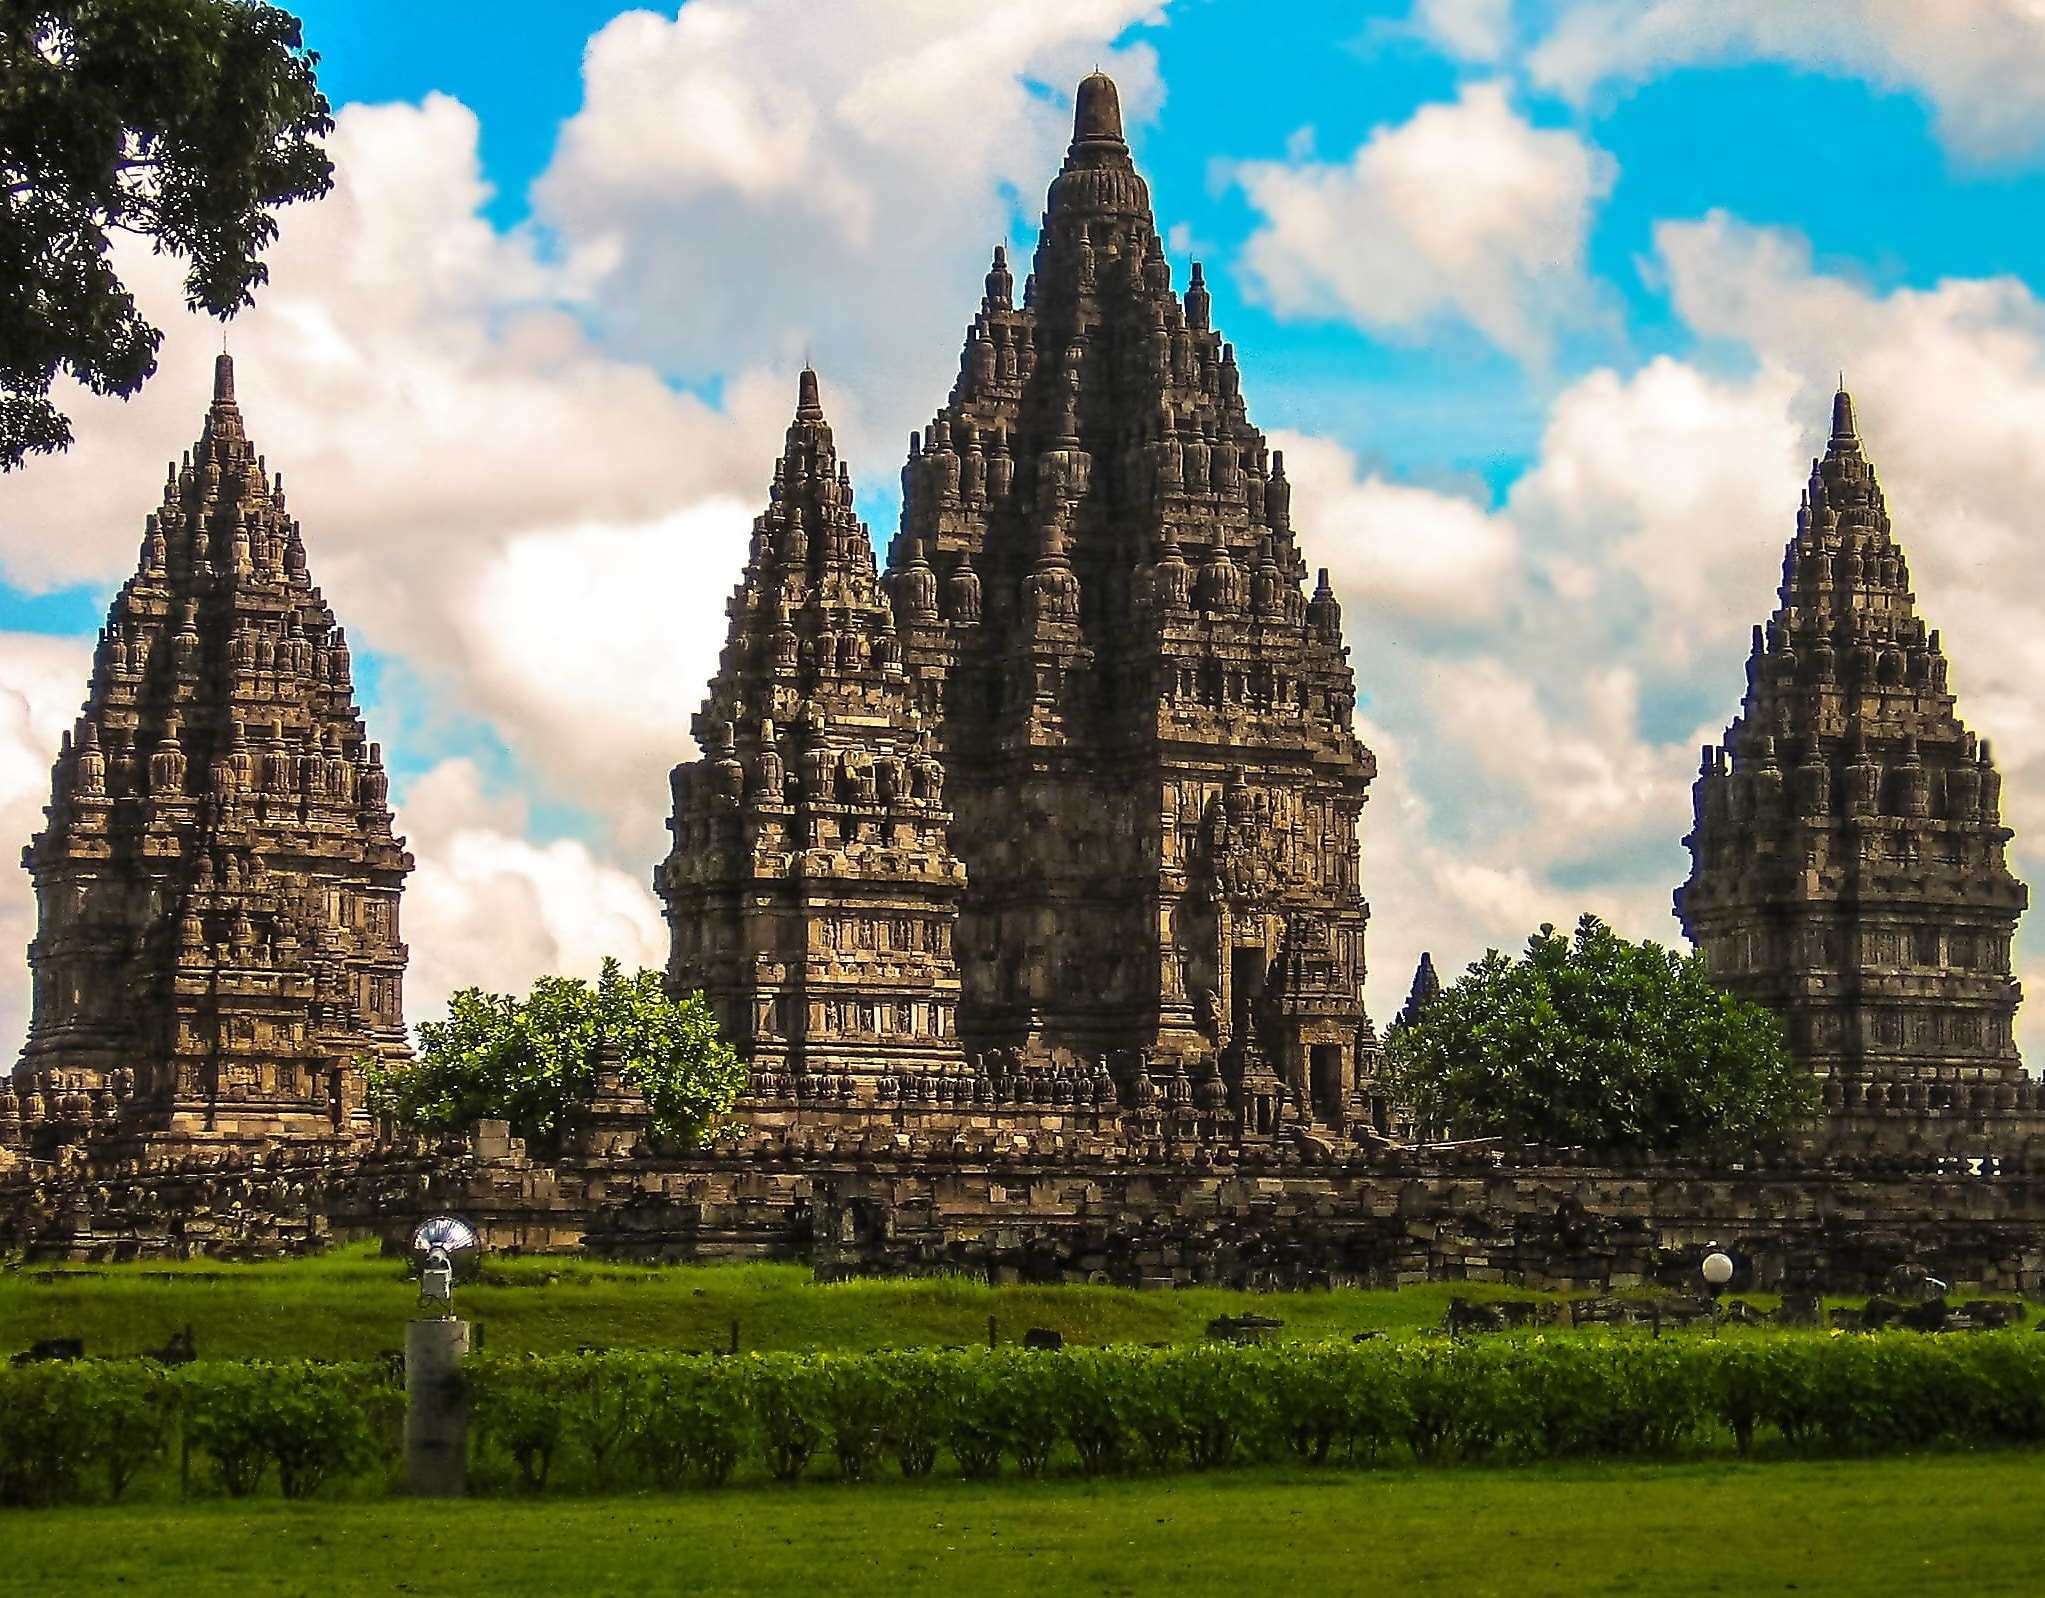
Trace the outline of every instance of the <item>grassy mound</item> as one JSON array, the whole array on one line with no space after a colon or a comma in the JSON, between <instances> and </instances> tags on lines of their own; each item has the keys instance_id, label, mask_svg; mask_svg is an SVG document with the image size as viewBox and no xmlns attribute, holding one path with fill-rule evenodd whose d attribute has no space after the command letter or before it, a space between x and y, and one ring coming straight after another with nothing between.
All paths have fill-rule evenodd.
<instances>
[{"instance_id":1,"label":"grassy mound","mask_svg":"<svg viewBox=\"0 0 2045 1598\"><path fill-rule=\"evenodd\" d=\"M864 1280L819 1287L803 1266L774 1264L643 1267L531 1256L492 1258L482 1281L458 1290L460 1313L481 1325L489 1352L561 1353L583 1347L728 1350L735 1323L744 1350L835 1350L985 1344L991 1315L1001 1342L1015 1342L1031 1327L1050 1328L1075 1344L1182 1342L1200 1339L1209 1320L1225 1314L1258 1313L1285 1320L1285 1336L1325 1338L1378 1329L1395 1335L1441 1324L1449 1298L1533 1298L1541 1295L1479 1282L1426 1284L1398 1291L1256 1294L1201 1288L1159 1292L1092 1286L1000 1287L954 1278ZM0 1273L0 1356L42 1338L79 1337L95 1358L129 1355L165 1345L172 1332L190 1325L201 1358L360 1359L402 1346L403 1322L415 1313L416 1289L402 1265L365 1245L299 1261L244 1265L204 1261L85 1267L19 1267Z\"/></svg>"}]
</instances>

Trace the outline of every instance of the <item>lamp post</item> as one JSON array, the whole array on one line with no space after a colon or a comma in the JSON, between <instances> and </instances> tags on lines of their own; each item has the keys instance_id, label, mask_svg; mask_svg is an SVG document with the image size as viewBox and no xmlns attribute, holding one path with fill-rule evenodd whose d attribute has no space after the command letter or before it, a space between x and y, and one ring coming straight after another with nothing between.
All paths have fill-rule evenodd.
<instances>
[{"instance_id":1,"label":"lamp post","mask_svg":"<svg viewBox=\"0 0 2045 1598\"><path fill-rule=\"evenodd\" d=\"M1702 1263L1701 1270L1712 1305L1712 1323L1715 1336L1718 1324L1718 1299L1734 1273L1734 1261L1715 1242L1708 1245L1708 1251Z\"/></svg>"},{"instance_id":2,"label":"lamp post","mask_svg":"<svg viewBox=\"0 0 2045 1598\"><path fill-rule=\"evenodd\" d=\"M455 1317L452 1298L460 1261L473 1266L480 1242L473 1228L458 1217L435 1216L422 1223L413 1233L410 1252L418 1275L420 1316L407 1324L405 1374L407 1403L404 1436L408 1487L417 1496L460 1496L466 1489L467 1403L459 1372L470 1349L470 1324Z\"/></svg>"}]
</instances>

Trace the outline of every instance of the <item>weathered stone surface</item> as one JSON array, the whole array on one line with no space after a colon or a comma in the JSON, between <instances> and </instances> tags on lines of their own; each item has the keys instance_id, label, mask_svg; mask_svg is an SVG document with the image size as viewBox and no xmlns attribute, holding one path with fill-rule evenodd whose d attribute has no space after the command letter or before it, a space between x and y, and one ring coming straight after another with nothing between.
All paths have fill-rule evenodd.
<instances>
[{"instance_id":1,"label":"weathered stone surface","mask_svg":"<svg viewBox=\"0 0 2045 1598\"><path fill-rule=\"evenodd\" d=\"M43 1154L82 1133L222 1141L366 1134L358 1060L404 1057L398 899L411 858L392 834L385 773L353 703L347 639L308 573L300 527L243 429L229 356L221 355L202 434L148 521L138 569L115 598L100 637L86 703L56 762L46 825L22 855L38 896L30 1032L10 1087L0 1082L0 1143Z\"/></svg>"},{"instance_id":2,"label":"weathered stone surface","mask_svg":"<svg viewBox=\"0 0 2045 1598\"><path fill-rule=\"evenodd\" d=\"M1779 609L1755 634L1744 703L1720 746L1706 746L1696 786L1691 878L1676 894L1676 913L1724 986L1785 1013L1796 1053L1837 1085L1827 1098L1833 1110L1890 1109L1895 1086L1983 1082L2018 1087L2022 1070L2011 1028L2020 993L2010 971L2011 934L2028 897L2007 866L1999 777L1988 747L1958 720L1939 634L1915 614L1907 564L1843 389L1835 399L1831 442L1814 468L1785 558Z\"/></svg>"},{"instance_id":3,"label":"weathered stone surface","mask_svg":"<svg viewBox=\"0 0 2045 1598\"><path fill-rule=\"evenodd\" d=\"M146 1164L111 1159L34 1177L0 1175L0 1250L80 1260L209 1254L240 1257L286 1254L371 1236L399 1247L422 1215L447 1210L472 1220L488 1246L645 1260L801 1259L827 1278L869 1273L967 1272L995 1280L1263 1287L1392 1286L1430 1280L1489 1280L1607 1299L1652 1284L1695 1292L1710 1247L1733 1251L1756 1291L1875 1292L1897 1266L1914 1262L1984 1298L2045 1293L2045 1161L1995 1181L1895 1167L1893 1159L1797 1159L1740 1174L1659 1161L1633 1169L1539 1166L1466 1170L1403 1150L1357 1150L1333 1168L1309 1167L1278 1144L1201 1168L1171 1154L1135 1158L1123 1147L978 1151L758 1148L738 1140L685 1158L592 1156L536 1164L498 1127L473 1140L337 1152L311 1145L259 1154L193 1154Z\"/></svg>"}]
</instances>

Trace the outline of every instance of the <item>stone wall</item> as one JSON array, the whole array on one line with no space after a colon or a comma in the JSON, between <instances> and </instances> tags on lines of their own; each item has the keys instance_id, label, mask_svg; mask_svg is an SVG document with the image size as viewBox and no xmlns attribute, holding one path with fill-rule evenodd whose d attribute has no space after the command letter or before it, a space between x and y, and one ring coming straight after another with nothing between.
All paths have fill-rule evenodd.
<instances>
[{"instance_id":1,"label":"stone wall","mask_svg":"<svg viewBox=\"0 0 2045 1598\"><path fill-rule=\"evenodd\" d=\"M2012 1156L1969 1173L1969 1162L1872 1155L1712 1171L1660 1162L1624 1169L1551 1162L1504 1165L1493 1151L1361 1153L1338 1159L1299 1150L1236 1153L1223 1146L1117 1148L1054 1131L1003 1151L934 1142L909 1128L843 1146L768 1136L685 1157L584 1152L538 1162L496 1125L442 1147L299 1148L256 1159L221 1156L0 1173L0 1250L44 1258L278 1255L366 1237L398 1241L422 1214L451 1209L475 1221L489 1247L643 1260L789 1259L810 1262L820 1276L954 1271L1013 1281L1103 1281L1129 1285L1388 1286L1442 1278L1591 1291L1691 1280L1709 1243L1733 1249L1753 1286L1867 1291L1895 1264L1918 1260L1949 1281L1992 1293L2045 1294L2045 1161Z\"/></svg>"}]
</instances>

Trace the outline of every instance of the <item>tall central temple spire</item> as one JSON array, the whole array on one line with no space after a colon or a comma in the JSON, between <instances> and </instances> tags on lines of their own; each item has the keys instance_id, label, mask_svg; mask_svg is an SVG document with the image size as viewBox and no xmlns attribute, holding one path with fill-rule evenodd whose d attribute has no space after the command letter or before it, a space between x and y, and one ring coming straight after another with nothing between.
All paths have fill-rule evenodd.
<instances>
[{"instance_id":1,"label":"tall central temple spire","mask_svg":"<svg viewBox=\"0 0 2045 1598\"><path fill-rule=\"evenodd\" d=\"M1827 453L1814 463L1785 555L1779 607L1754 633L1745 701L1720 746L1705 747L1696 786L1691 878L1676 894L1676 912L1722 984L1786 1013L1794 1047L1820 1074L1877 1077L2010 1075L2020 1068L2011 1029L2020 991L2010 975L2010 940L2027 892L2008 870L1998 774L1988 748L1958 720L1939 634L1916 615L1909 570L1873 467L1863 455L1850 395L1835 394Z\"/></svg>"},{"instance_id":2,"label":"tall central temple spire","mask_svg":"<svg viewBox=\"0 0 2045 1598\"><path fill-rule=\"evenodd\" d=\"M909 671L941 745L957 816L950 837L969 874L960 916L961 1034L969 1051L1012 1050L1025 1059L1110 1056L1127 1090L1183 1091L1255 1128L1308 1119L1341 1124L1364 1107L1374 1038L1361 1001L1365 907L1357 879L1357 822L1375 766L1350 729L1355 690L1326 577L1309 603L1282 461L1248 419L1233 349L1214 331L1199 265L1182 301L1125 140L1114 83L1097 73L1079 86L1072 144L1050 193L1021 307L998 249L949 400L911 444L888 578Z\"/></svg>"}]
</instances>

